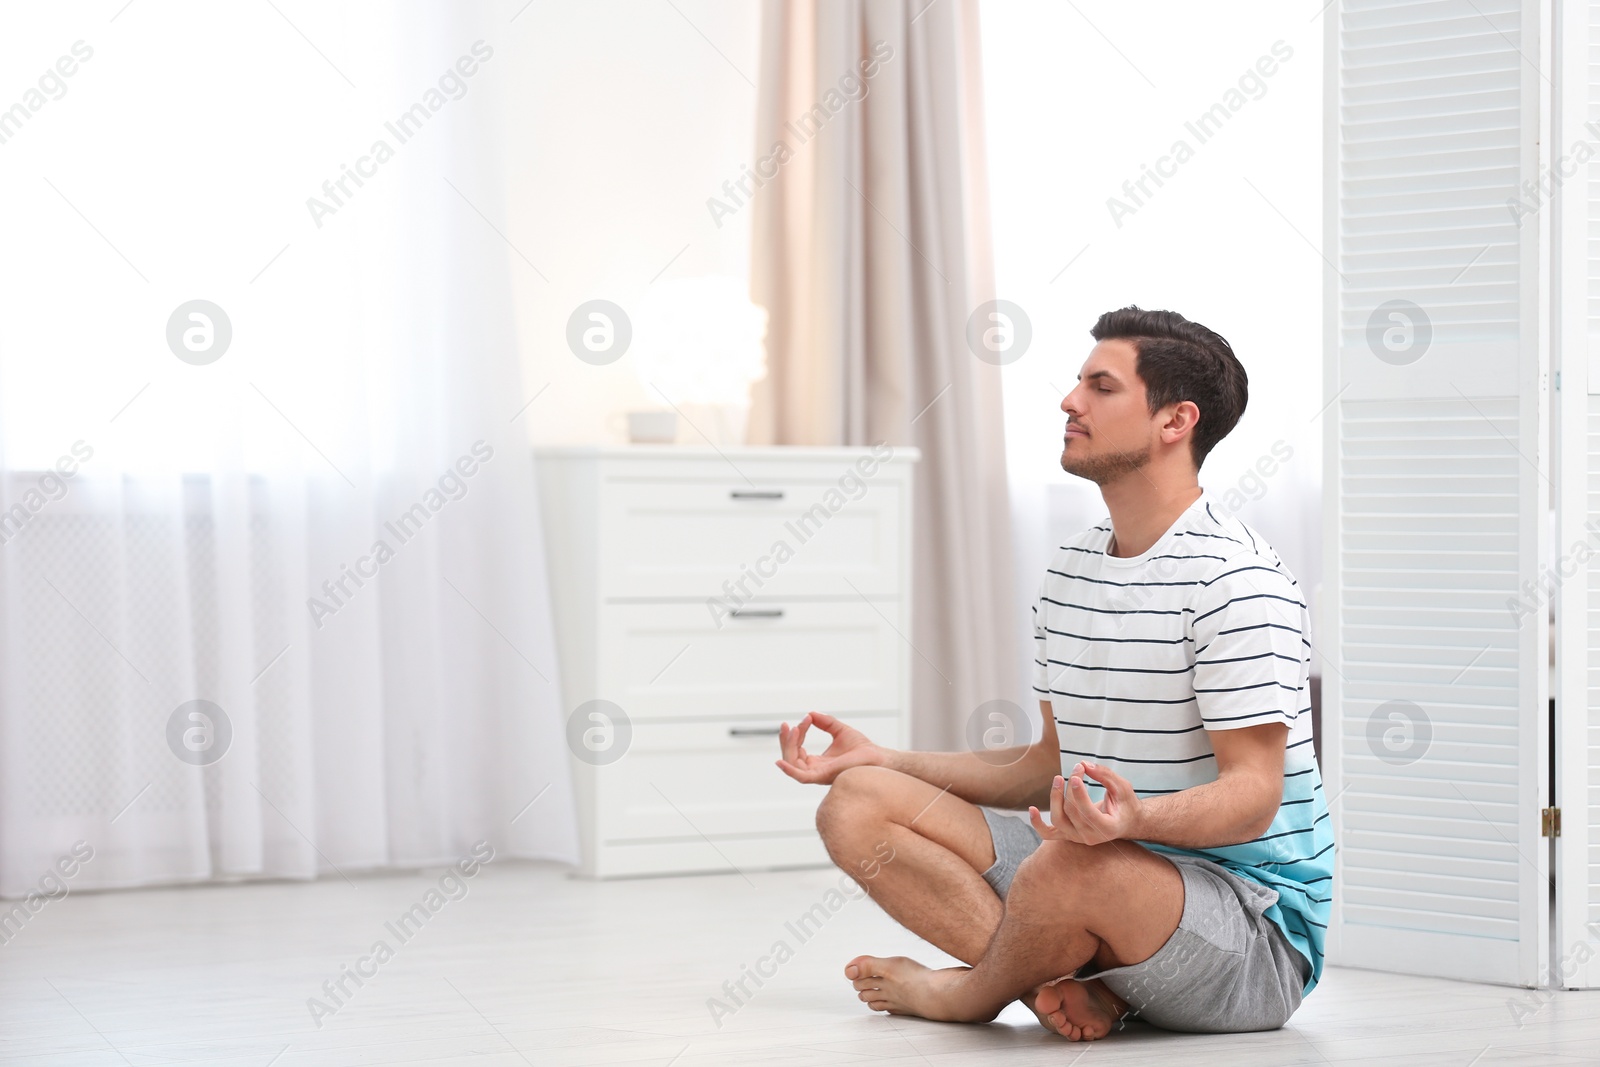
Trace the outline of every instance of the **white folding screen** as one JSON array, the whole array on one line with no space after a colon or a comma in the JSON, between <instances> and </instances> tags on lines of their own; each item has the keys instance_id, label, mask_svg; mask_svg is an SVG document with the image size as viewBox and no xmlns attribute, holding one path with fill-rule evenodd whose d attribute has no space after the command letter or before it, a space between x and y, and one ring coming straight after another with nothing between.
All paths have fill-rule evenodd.
<instances>
[{"instance_id":1,"label":"white folding screen","mask_svg":"<svg viewBox=\"0 0 1600 1067\"><path fill-rule=\"evenodd\" d=\"M1549 630L1545 612L1514 609L1524 583L1538 580L1547 558L1545 513L1551 499L1547 441L1547 271L1541 268L1548 212L1518 218L1508 207L1540 173L1540 123L1548 113L1548 84L1537 60L1549 39L1547 7L1532 0L1451 0L1411 3L1338 0L1328 12L1325 283L1325 588L1320 633L1324 773L1338 845L1329 956L1332 963L1519 985L1537 985L1548 954L1547 853L1540 836Z\"/></svg>"},{"instance_id":2,"label":"white folding screen","mask_svg":"<svg viewBox=\"0 0 1600 1067\"><path fill-rule=\"evenodd\" d=\"M1551 984L1575 988L1600 988L1600 2L1560 0L1555 7L1555 157L1539 195L1553 207L1552 257L1555 267L1555 356L1559 370L1557 398L1558 529L1553 573L1539 586L1553 594L1557 610L1555 695L1557 744L1555 804L1563 814L1556 849L1555 957L1550 966Z\"/></svg>"}]
</instances>

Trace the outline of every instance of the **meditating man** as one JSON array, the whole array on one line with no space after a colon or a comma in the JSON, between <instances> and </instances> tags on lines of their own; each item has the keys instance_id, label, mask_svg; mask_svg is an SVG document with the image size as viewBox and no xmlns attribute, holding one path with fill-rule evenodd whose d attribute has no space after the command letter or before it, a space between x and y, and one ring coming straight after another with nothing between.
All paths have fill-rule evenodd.
<instances>
[{"instance_id":1,"label":"meditating man","mask_svg":"<svg viewBox=\"0 0 1600 1067\"><path fill-rule=\"evenodd\" d=\"M1235 426L1247 403L1247 376L1224 337L1175 313L1128 307L1102 315L1091 332L1096 342L1061 410L1067 415L1061 465L1099 486L1110 515L1057 550L1032 610L1042 731L1036 743L999 751L936 753L888 750L832 716L815 712L780 730L781 769L797 781L829 786L816 819L830 855L897 921L968 966L934 970L905 957L857 956L844 971L869 1008L939 1020L985 1022L1019 998L1051 1029L1073 1040L1102 1038L1131 1012L1159 1028L1200 1032L1244 1032L1281 1027L1320 979L1335 846L1312 744L1307 607L1296 582L1268 544L1200 488L1196 474L1209 451ZM831 736L826 752L811 754L802 747L811 726Z\"/></svg>"}]
</instances>

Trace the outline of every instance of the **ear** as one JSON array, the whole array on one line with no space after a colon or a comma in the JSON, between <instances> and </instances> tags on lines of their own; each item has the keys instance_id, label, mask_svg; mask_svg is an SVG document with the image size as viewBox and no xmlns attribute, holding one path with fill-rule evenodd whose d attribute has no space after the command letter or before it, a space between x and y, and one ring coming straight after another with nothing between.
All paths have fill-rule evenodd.
<instances>
[{"instance_id":1,"label":"ear","mask_svg":"<svg viewBox=\"0 0 1600 1067\"><path fill-rule=\"evenodd\" d=\"M1176 403L1169 408L1169 413L1160 430L1162 443L1167 444L1177 443L1193 433L1198 424L1200 417L1199 409L1193 401L1184 400Z\"/></svg>"}]
</instances>

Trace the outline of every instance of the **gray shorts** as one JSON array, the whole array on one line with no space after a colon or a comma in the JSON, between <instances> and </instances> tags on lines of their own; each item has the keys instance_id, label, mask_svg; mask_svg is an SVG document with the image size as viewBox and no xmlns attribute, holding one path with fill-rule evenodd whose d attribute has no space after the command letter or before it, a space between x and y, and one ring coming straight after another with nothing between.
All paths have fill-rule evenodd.
<instances>
[{"instance_id":1,"label":"gray shorts","mask_svg":"<svg viewBox=\"0 0 1600 1067\"><path fill-rule=\"evenodd\" d=\"M1178 928L1154 955L1139 963L1096 971L1091 961L1070 977L1081 982L1099 978L1145 1022L1173 1031L1225 1033L1279 1029L1298 1008L1311 973L1311 963L1292 946L1276 923L1262 913L1279 899L1276 891L1203 858L1160 854L1178 867L1186 895ZM1041 840L1026 820L982 808L994 842L996 861L982 876L1004 900L1020 863L1039 846Z\"/></svg>"}]
</instances>

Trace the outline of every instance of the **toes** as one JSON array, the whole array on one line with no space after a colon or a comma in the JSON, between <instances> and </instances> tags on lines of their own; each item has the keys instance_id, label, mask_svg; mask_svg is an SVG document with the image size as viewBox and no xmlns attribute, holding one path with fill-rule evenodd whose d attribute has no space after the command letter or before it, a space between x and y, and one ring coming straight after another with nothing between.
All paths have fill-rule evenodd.
<instances>
[{"instance_id":1,"label":"toes","mask_svg":"<svg viewBox=\"0 0 1600 1067\"><path fill-rule=\"evenodd\" d=\"M1045 1015L1050 1015L1059 1011L1062 1006L1062 997L1058 988L1053 985L1043 985L1035 993L1034 1008Z\"/></svg>"},{"instance_id":2,"label":"toes","mask_svg":"<svg viewBox=\"0 0 1600 1067\"><path fill-rule=\"evenodd\" d=\"M887 1005L881 988L883 984L877 959L869 956L860 956L850 961L845 968L845 974L857 992L858 999L874 1010L887 1010Z\"/></svg>"},{"instance_id":3,"label":"toes","mask_svg":"<svg viewBox=\"0 0 1600 1067\"><path fill-rule=\"evenodd\" d=\"M880 961L873 957L867 956L859 956L848 962L845 968L845 976L852 980L876 977L881 974Z\"/></svg>"}]
</instances>

